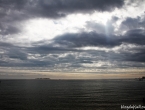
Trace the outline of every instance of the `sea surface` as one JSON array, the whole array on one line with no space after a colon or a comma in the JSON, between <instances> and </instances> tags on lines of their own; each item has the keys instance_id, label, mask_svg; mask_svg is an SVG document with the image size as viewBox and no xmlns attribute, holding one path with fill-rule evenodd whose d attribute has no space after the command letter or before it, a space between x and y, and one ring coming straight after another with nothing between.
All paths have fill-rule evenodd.
<instances>
[{"instance_id":1,"label":"sea surface","mask_svg":"<svg viewBox=\"0 0 145 110\"><path fill-rule=\"evenodd\" d=\"M49 80L39 80L33 79L31 80L1 80L0 87L0 110L121 110L121 105L129 106L130 105L140 105L145 106L145 104L143 101L143 97L145 97L145 81L138 81L134 79L118 79L106 80L108 79L102 80Z\"/></svg>"}]
</instances>

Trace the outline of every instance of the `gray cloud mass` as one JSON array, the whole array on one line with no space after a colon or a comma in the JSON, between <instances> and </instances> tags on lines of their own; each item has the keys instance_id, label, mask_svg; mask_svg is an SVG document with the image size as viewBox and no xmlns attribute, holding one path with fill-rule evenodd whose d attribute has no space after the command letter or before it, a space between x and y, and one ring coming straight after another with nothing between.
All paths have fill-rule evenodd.
<instances>
[{"instance_id":1,"label":"gray cloud mass","mask_svg":"<svg viewBox=\"0 0 145 110\"><path fill-rule=\"evenodd\" d=\"M115 25L120 18L116 16L111 16L113 18L107 21L107 33L106 30L106 26L99 22L95 22L94 20L86 22L85 28L92 30L90 31L84 31L73 33L69 32L58 35L49 41L45 40L40 41L31 43L30 46L26 46L16 45L15 43L6 41L0 41L0 67L45 67L51 71L55 71L59 68L63 70L68 69L72 70L75 69L85 69L87 64L89 69L94 68L102 68L100 69L109 68L117 68L140 67L144 67L145 65L145 19L144 15L135 18L127 17L123 20L119 26L119 31L125 31L125 34L115 34ZM22 27L18 24L22 21L34 18L38 18L57 19L64 18L68 15L74 13L88 14L92 13L96 11L103 12L110 12L118 8L122 8L124 4L123 0L68 0L56 0L58 1L50 0L0 0L0 37L2 38L7 35L11 35L20 33ZM83 49L86 47L92 47L92 49ZM95 50L93 47L100 48ZM92 67L93 64L97 66Z\"/></svg>"},{"instance_id":2,"label":"gray cloud mass","mask_svg":"<svg viewBox=\"0 0 145 110\"><path fill-rule=\"evenodd\" d=\"M55 1L51 0L0 0L0 34L3 35L18 33L20 30L19 31L19 27L16 26L16 23L18 23L18 21L25 20L32 18L42 17L45 18L50 18L52 19L57 18L64 17L69 14L74 13L87 13L97 11L111 11L115 8L119 8L123 6L124 2L121 0L112 0L108 1L104 0L86 0L82 1L74 0L59 0Z\"/></svg>"}]
</instances>

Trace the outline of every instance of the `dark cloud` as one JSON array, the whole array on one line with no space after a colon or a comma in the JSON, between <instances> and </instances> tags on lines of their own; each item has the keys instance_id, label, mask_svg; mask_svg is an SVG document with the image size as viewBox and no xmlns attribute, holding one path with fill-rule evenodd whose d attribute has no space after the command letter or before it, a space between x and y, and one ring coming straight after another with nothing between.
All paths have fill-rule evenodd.
<instances>
[{"instance_id":1,"label":"dark cloud","mask_svg":"<svg viewBox=\"0 0 145 110\"><path fill-rule=\"evenodd\" d=\"M116 36L109 37L103 34L99 34L95 32L86 33L84 32L85 33L73 34L65 34L61 36L59 36L53 39L56 44L64 45L65 47L65 45L69 47L79 47L92 46L107 47L113 47L121 44L121 43L117 41Z\"/></svg>"},{"instance_id":2,"label":"dark cloud","mask_svg":"<svg viewBox=\"0 0 145 110\"><path fill-rule=\"evenodd\" d=\"M129 18L125 18L127 19L123 21L122 24L124 27L127 26L125 27L130 29L133 28L138 27L140 23L139 24L140 18L141 17L135 18L127 17Z\"/></svg>"},{"instance_id":3,"label":"dark cloud","mask_svg":"<svg viewBox=\"0 0 145 110\"><path fill-rule=\"evenodd\" d=\"M128 57L125 58L126 61L130 61L139 62L145 62L145 49L141 49L141 48L136 50L139 52L132 54L129 53Z\"/></svg>"},{"instance_id":4,"label":"dark cloud","mask_svg":"<svg viewBox=\"0 0 145 110\"><path fill-rule=\"evenodd\" d=\"M27 14L24 12L25 8L24 10L26 3L27 5L28 0L9 0L11 1L7 0L0 0L0 35L4 36L2 35L14 34L20 32L20 28L22 27L16 25L18 22L27 18Z\"/></svg>"},{"instance_id":5,"label":"dark cloud","mask_svg":"<svg viewBox=\"0 0 145 110\"><path fill-rule=\"evenodd\" d=\"M41 45L39 46L31 47L27 48L27 50L28 52L33 54L34 53L44 54L55 53L59 53L70 52L77 51L77 50L70 48L66 48L61 46L59 47L55 47L48 45Z\"/></svg>"},{"instance_id":6,"label":"dark cloud","mask_svg":"<svg viewBox=\"0 0 145 110\"><path fill-rule=\"evenodd\" d=\"M51 48L55 50L51 51L50 47L48 48L46 48L42 51L41 52L42 48L37 48L28 47L23 48L15 46L11 44L5 43L3 43L3 49L4 49L9 51L5 51L2 55L1 53L0 64L0 66L5 67L47 67L47 69L51 69L52 72L53 70L54 72L55 68L63 70L68 69L66 70L73 69L79 69L87 68L82 64L89 64L93 65L94 63L105 62L109 62L114 65L108 65L107 63L102 64L102 66L98 67L87 67L91 69L96 68L100 69L107 68L113 68L111 67L118 68L137 67L141 67L145 66L141 63L145 62L145 52L144 48L139 47L134 49L135 48L131 48L131 50L128 50L120 52L121 51L116 52L111 50L110 51L98 50L80 50L73 49L73 51L71 51L63 50L63 47L61 47L62 49L58 51L53 48ZM137 50L137 52L133 53L132 54L132 50ZM42 45L39 47L43 47ZM10 49L12 49L13 50L8 50ZM49 50L50 48L50 52Z\"/></svg>"},{"instance_id":7,"label":"dark cloud","mask_svg":"<svg viewBox=\"0 0 145 110\"><path fill-rule=\"evenodd\" d=\"M1 48L4 47L14 47L14 45L10 43L4 42L0 42L0 46Z\"/></svg>"},{"instance_id":8,"label":"dark cloud","mask_svg":"<svg viewBox=\"0 0 145 110\"><path fill-rule=\"evenodd\" d=\"M82 1L74 0L59 0L55 1L51 0L10 0L12 1L6 0L1 0L0 3L1 8L6 12L10 11L10 9L13 10L17 10L27 13L25 14L31 13L34 17L39 15L42 16L53 17L57 16L59 17L64 15L65 14L72 13L81 12L85 13L89 11L96 11L94 10L101 11L111 11L115 8L119 8L123 6L124 2L123 0L108 0L110 1L104 0L86 0Z\"/></svg>"},{"instance_id":9,"label":"dark cloud","mask_svg":"<svg viewBox=\"0 0 145 110\"><path fill-rule=\"evenodd\" d=\"M112 51L107 52L103 51L90 51L90 50L86 52L91 55L89 56L92 57L96 56L96 58L92 58L91 61L93 61L99 64L100 64L99 60L100 61L105 63L103 64L99 67L93 67L96 68L104 69L111 68L109 69L116 68L123 68L138 67L143 67L145 66L144 64L145 60L144 62L144 57L143 57L145 53L145 52L141 51L137 53L133 53L129 51L127 52L120 52L122 53L118 52ZM139 54L142 53L141 55Z\"/></svg>"},{"instance_id":10,"label":"dark cloud","mask_svg":"<svg viewBox=\"0 0 145 110\"><path fill-rule=\"evenodd\" d=\"M14 34L20 32L20 29L16 28L18 27L8 26L0 26L1 31L0 32L1 36L2 35Z\"/></svg>"},{"instance_id":11,"label":"dark cloud","mask_svg":"<svg viewBox=\"0 0 145 110\"><path fill-rule=\"evenodd\" d=\"M109 1L103 0L86 0L82 1L74 0L59 0L55 1L51 0L40 0L34 5L36 6L32 7L38 11L36 13L40 12L38 13L45 16L53 17L57 16L58 17L64 16L65 14L72 13L81 12L85 13L91 11L96 11L94 10L101 11L110 11L114 9L114 8L118 8L122 7L122 6L124 3L124 1L120 0L117 1L113 0ZM33 10L32 12L34 12Z\"/></svg>"},{"instance_id":12,"label":"dark cloud","mask_svg":"<svg viewBox=\"0 0 145 110\"><path fill-rule=\"evenodd\" d=\"M2 63L0 63L0 66L20 66L18 65L17 64L17 63L22 62L28 61L27 60L27 52L25 51L20 47L14 45L10 43L2 42L0 42L0 52L1 50L0 57L0 62L4 62ZM16 65L15 64L15 62L17 62Z\"/></svg>"},{"instance_id":13,"label":"dark cloud","mask_svg":"<svg viewBox=\"0 0 145 110\"><path fill-rule=\"evenodd\" d=\"M53 39L55 43L61 45L75 48L80 47L91 46L106 47L108 48L118 46L122 44L123 43L129 43L133 44L144 45L145 39L145 35L143 33L139 33L135 31L144 31L142 30L131 30L129 31L123 36L113 36L113 35L108 37L108 36L101 34L96 33L94 32L88 33L72 34L65 34L61 36L59 36Z\"/></svg>"},{"instance_id":14,"label":"dark cloud","mask_svg":"<svg viewBox=\"0 0 145 110\"><path fill-rule=\"evenodd\" d=\"M126 34L122 37L123 38L119 41L133 44L141 45L144 45L145 43L145 36L144 29L133 29L135 30L130 30L126 32Z\"/></svg>"},{"instance_id":15,"label":"dark cloud","mask_svg":"<svg viewBox=\"0 0 145 110\"><path fill-rule=\"evenodd\" d=\"M141 16L139 16L135 18L127 17L121 24L120 29L123 30L121 29L126 30L131 30L136 29L145 28L145 15L144 14Z\"/></svg>"},{"instance_id":16,"label":"dark cloud","mask_svg":"<svg viewBox=\"0 0 145 110\"><path fill-rule=\"evenodd\" d=\"M77 52L77 50L73 49L64 48L60 47L53 47L49 45L48 46L44 45L40 45L33 47L26 47L16 46L10 43L0 42L0 52L1 50L0 57L0 66L13 67L46 67L46 66L50 68L55 66L55 64L60 64L68 62L69 59L70 61L69 57L65 59L68 59L66 60L62 58L59 58L59 55L62 54L70 52Z\"/></svg>"},{"instance_id":17,"label":"dark cloud","mask_svg":"<svg viewBox=\"0 0 145 110\"><path fill-rule=\"evenodd\" d=\"M10 58L23 60L27 60L27 53L21 52L20 50L12 49L14 50L9 50L5 55L9 57Z\"/></svg>"},{"instance_id":18,"label":"dark cloud","mask_svg":"<svg viewBox=\"0 0 145 110\"><path fill-rule=\"evenodd\" d=\"M2 7L6 10L9 10L9 8L16 9L21 9L25 6L28 1L29 0L0 0L0 7Z\"/></svg>"},{"instance_id":19,"label":"dark cloud","mask_svg":"<svg viewBox=\"0 0 145 110\"><path fill-rule=\"evenodd\" d=\"M3 35L18 33L20 31L20 27L19 26L15 26L15 24L22 20L26 20L32 18L40 18L44 17L49 18L58 18L63 17L71 13L89 13L95 11L111 11L115 8L121 8L124 3L124 1L122 0L109 0L111 1L103 0L85 0L81 1L75 0L59 0L55 1L51 0L0 0L0 34Z\"/></svg>"}]
</instances>

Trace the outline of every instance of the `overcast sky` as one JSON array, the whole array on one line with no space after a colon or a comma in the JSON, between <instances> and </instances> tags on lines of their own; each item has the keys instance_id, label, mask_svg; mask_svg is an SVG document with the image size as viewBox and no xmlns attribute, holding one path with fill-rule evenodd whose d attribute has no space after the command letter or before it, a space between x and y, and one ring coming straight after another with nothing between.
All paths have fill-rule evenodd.
<instances>
[{"instance_id":1,"label":"overcast sky","mask_svg":"<svg viewBox=\"0 0 145 110\"><path fill-rule=\"evenodd\" d=\"M145 0L77 0L0 0L0 76L4 78L11 77L20 76L18 77L24 76L28 77L31 75L29 71L27 74L21 71L23 70L35 71L39 72L38 76L43 74L40 72L51 72L51 75L55 74L55 77L62 78L66 76L75 78L80 76L72 76L68 73L78 73L82 77L87 78L87 73L93 73L92 78L95 73L100 75L105 73L114 74L109 77L113 77L115 73L116 74L134 73L139 74L145 74L145 5ZM18 70L22 72L20 74Z\"/></svg>"}]
</instances>

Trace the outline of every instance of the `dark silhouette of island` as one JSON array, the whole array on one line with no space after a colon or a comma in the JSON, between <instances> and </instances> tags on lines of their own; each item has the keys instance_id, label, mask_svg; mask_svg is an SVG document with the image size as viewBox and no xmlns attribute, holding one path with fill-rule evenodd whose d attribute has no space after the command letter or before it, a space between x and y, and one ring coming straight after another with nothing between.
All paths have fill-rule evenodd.
<instances>
[{"instance_id":1,"label":"dark silhouette of island","mask_svg":"<svg viewBox=\"0 0 145 110\"><path fill-rule=\"evenodd\" d=\"M140 81L143 81L145 79L144 75L142 78L134 78Z\"/></svg>"}]
</instances>

